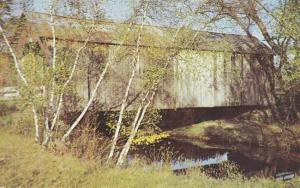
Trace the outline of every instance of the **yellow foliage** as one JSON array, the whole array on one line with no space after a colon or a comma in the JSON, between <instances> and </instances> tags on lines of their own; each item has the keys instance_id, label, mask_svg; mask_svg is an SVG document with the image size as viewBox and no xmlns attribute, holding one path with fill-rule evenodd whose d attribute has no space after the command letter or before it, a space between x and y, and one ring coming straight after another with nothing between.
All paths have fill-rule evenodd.
<instances>
[{"instance_id":1,"label":"yellow foliage","mask_svg":"<svg viewBox=\"0 0 300 188\"><path fill-rule=\"evenodd\" d=\"M141 145L145 144L147 145L156 143L170 136L170 134L165 132L161 132L163 133L153 134L149 136L142 136L137 138L133 140L133 144L136 145Z\"/></svg>"}]
</instances>

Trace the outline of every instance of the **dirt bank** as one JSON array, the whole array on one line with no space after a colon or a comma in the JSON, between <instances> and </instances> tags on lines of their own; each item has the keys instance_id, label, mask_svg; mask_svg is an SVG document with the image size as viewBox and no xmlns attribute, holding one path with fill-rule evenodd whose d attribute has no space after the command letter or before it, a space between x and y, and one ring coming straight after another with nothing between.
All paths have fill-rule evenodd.
<instances>
[{"instance_id":1,"label":"dirt bank","mask_svg":"<svg viewBox=\"0 0 300 188\"><path fill-rule=\"evenodd\" d=\"M207 121L181 128L179 128L169 131L171 139L190 143L203 148L219 148L235 150L240 148L242 146L269 148L279 148L283 150L300 151L300 124L292 125L285 125L285 126L275 123L271 123L265 113L258 111L253 111L241 115L235 118L211 121Z\"/></svg>"}]
</instances>

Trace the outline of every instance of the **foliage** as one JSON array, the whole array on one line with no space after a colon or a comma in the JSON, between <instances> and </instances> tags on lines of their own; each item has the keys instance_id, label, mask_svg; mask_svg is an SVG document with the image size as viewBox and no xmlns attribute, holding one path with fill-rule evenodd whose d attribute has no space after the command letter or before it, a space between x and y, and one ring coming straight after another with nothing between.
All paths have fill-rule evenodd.
<instances>
[{"instance_id":1,"label":"foliage","mask_svg":"<svg viewBox=\"0 0 300 188\"><path fill-rule=\"evenodd\" d=\"M11 7L13 3L13 1L11 0L4 0L0 2L0 23L1 25L3 21L4 23L4 20L6 17L11 15Z\"/></svg>"},{"instance_id":2,"label":"foliage","mask_svg":"<svg viewBox=\"0 0 300 188\"><path fill-rule=\"evenodd\" d=\"M297 99L300 95L300 35L300 31L299 27L300 21L300 4L298 1L294 1L290 0L292 1L287 1L281 6L274 11L274 14L277 19L277 23L275 26L275 30L274 34L278 37L280 42L288 41L286 52L289 58L289 64L284 66L282 71L283 73L283 78L285 85L286 94L282 97L283 105L288 106L286 120L290 121L294 121L300 118L300 108L294 103L297 103Z\"/></svg>"},{"instance_id":3,"label":"foliage","mask_svg":"<svg viewBox=\"0 0 300 188\"><path fill-rule=\"evenodd\" d=\"M134 139L133 142L134 145L145 145L154 144L159 142L163 139L168 138L170 135L168 133L164 132L156 134L152 134L149 136L141 136L137 138Z\"/></svg>"},{"instance_id":4,"label":"foliage","mask_svg":"<svg viewBox=\"0 0 300 188\"><path fill-rule=\"evenodd\" d=\"M47 79L49 74L47 70L46 69L45 71L43 58L31 52L30 52L24 56L22 60L22 64L29 86L21 85L20 90L20 94L22 98L25 102L29 104L32 103L36 104L36 106L42 107L46 101L47 100L43 98L43 86L45 86L49 85L49 80Z\"/></svg>"},{"instance_id":5,"label":"foliage","mask_svg":"<svg viewBox=\"0 0 300 188\"><path fill-rule=\"evenodd\" d=\"M159 136L159 132L161 132L160 128L157 126L161 119L161 115L160 110L154 109L153 108L148 110L144 118L144 120L141 126L141 130L138 133L137 138L146 139L147 141L147 137L153 135L153 137L156 137L156 140ZM130 135L131 125L133 121L136 111L134 110L130 110L132 111L127 111L125 112L120 133L121 139L124 138L128 137ZM116 124L115 123L118 118L118 112L110 112L108 116L106 124L109 132L112 134L114 133ZM158 133L157 137L154 133Z\"/></svg>"},{"instance_id":6,"label":"foliage","mask_svg":"<svg viewBox=\"0 0 300 188\"><path fill-rule=\"evenodd\" d=\"M28 109L26 105L20 105L24 102L20 101L16 101L10 103L6 101L0 103L1 110L6 110L6 113L0 114L0 127L9 132L15 134L31 137L34 135L34 127L32 126L33 122L33 119L31 115L32 112Z\"/></svg>"},{"instance_id":7,"label":"foliage","mask_svg":"<svg viewBox=\"0 0 300 188\"><path fill-rule=\"evenodd\" d=\"M238 165L232 162L228 161L226 162L224 162L217 167L214 167L210 168L210 167L199 169L206 174L216 178L226 178L233 179L239 177L243 178L242 177L242 176Z\"/></svg>"},{"instance_id":8,"label":"foliage","mask_svg":"<svg viewBox=\"0 0 300 188\"><path fill-rule=\"evenodd\" d=\"M281 37L292 37L294 41L295 39L299 41L300 37L300 30L298 26L300 19L299 13L300 9L300 4L291 0L285 2L280 6L276 9L274 11L274 17L276 17L276 23L274 28L275 30L274 34L278 35Z\"/></svg>"},{"instance_id":9,"label":"foliage","mask_svg":"<svg viewBox=\"0 0 300 188\"><path fill-rule=\"evenodd\" d=\"M147 66L144 72L143 77L143 88L147 89L150 88L151 88L151 86L159 84L165 76L166 74L166 69L164 68L165 64L164 63L158 64L156 64L149 62L150 65Z\"/></svg>"}]
</instances>

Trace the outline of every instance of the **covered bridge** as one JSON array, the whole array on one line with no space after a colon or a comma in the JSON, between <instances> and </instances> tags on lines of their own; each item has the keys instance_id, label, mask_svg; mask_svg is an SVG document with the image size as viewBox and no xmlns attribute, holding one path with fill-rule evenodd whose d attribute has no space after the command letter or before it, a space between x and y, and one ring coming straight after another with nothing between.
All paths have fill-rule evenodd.
<instances>
[{"instance_id":1,"label":"covered bridge","mask_svg":"<svg viewBox=\"0 0 300 188\"><path fill-rule=\"evenodd\" d=\"M244 106L255 106L263 104L261 87L268 87L262 72L254 72L253 66L258 66L256 58L262 56L273 58L272 51L257 39L242 35L238 35L206 32L184 29L178 29L145 25L143 29L143 39L141 43L141 59L138 72L137 80L131 89L129 98L133 100L137 95L141 86L144 72L151 61L148 55L155 49L172 50L177 50L176 57L169 69L168 74L161 84L155 98L154 107L161 109L175 109ZM97 100L102 106L102 110L113 110L119 108L131 71L129 57L112 64L98 92ZM122 44L122 49L135 49L137 32L141 25L133 25L130 32L132 36L123 43L120 38L129 26L129 23L116 23L108 21L96 21L96 29L88 43L94 50L88 54L98 54L96 50L110 49L105 53L101 52L107 59L111 54L109 50ZM52 35L49 23L50 15L42 13L28 12L22 15L26 22L14 46L21 50L27 43L35 41L50 48ZM87 34L80 26L80 22L89 20L78 20L70 17L54 16L58 44L68 46L83 43ZM81 57L81 65L76 78L77 83L76 87L79 94L84 100L88 99L94 84L96 75L92 73L92 63L101 63L97 55L93 58L89 57ZM176 40L168 40L177 35ZM147 51L150 47L152 51Z\"/></svg>"}]
</instances>

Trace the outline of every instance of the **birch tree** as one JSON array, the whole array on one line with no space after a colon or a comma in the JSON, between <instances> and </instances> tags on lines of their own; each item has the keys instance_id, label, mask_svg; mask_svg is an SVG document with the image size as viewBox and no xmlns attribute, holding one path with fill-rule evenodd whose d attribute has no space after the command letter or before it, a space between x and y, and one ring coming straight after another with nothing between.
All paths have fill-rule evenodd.
<instances>
[{"instance_id":1,"label":"birch tree","mask_svg":"<svg viewBox=\"0 0 300 188\"><path fill-rule=\"evenodd\" d=\"M15 50L13 48L3 28L2 24L3 24L9 19L4 17L10 17L13 11L11 7L13 3L13 2L9 0L5 0L5 1L0 2L0 35L3 37L5 45L6 45L13 59L14 66L21 81L25 86L26 87L28 87L28 82L26 77L22 69L21 65L20 60L17 56L17 54ZM34 103L32 102L30 102L31 107L33 114L34 123L35 131L35 141L38 142L40 138L39 131L39 122L38 118L37 109Z\"/></svg>"},{"instance_id":2,"label":"birch tree","mask_svg":"<svg viewBox=\"0 0 300 188\"><path fill-rule=\"evenodd\" d=\"M94 29L95 23L95 17L100 11L96 9L97 5L93 2L90 10L92 10L92 21L88 22L87 24L88 29L86 38L84 40L83 44L78 48L69 73L67 79L61 83L57 83L56 75L58 74L57 65L57 51L56 22L54 14L57 1L52 1L50 5L50 9L49 18L50 16L49 24L51 32L51 41L52 53L51 58L47 59L51 65L50 70L51 74L49 75L50 84L45 83L39 86L31 86L26 77L26 74L22 68L16 52L15 52L4 31L2 25L0 25L0 31L11 54L18 74L25 87L28 91L30 87L34 87L39 88L40 86L45 89L43 89L43 96L45 101L46 101L45 105L44 128L44 141L40 140L40 136L41 138L38 122L39 124L38 118L39 116L37 108L34 102L30 102L32 106L32 110L34 118L36 135L36 141L42 141L43 145L47 146L49 141L51 137L52 132L60 115L61 110L63 103L63 97L69 84L73 78L76 70L78 66L79 59L82 54L82 51L86 48ZM95 89L95 93L101 82L107 70L107 66L106 66L100 80ZM33 93L36 97L42 94L39 89L35 89L35 93ZM48 47L42 49L45 51L43 52L49 54ZM85 107L83 112L86 112L86 109L89 107ZM46 96L49 92L49 98ZM89 106L91 102L86 105ZM84 115L86 113L81 113Z\"/></svg>"},{"instance_id":3,"label":"birch tree","mask_svg":"<svg viewBox=\"0 0 300 188\"><path fill-rule=\"evenodd\" d=\"M123 36L120 43L117 47L113 48L109 55L109 57L101 74L99 77L95 87L90 98L85 106L83 110L73 123L71 126L63 136L62 139L63 142L65 142L72 132L79 124L82 119L87 112L89 108L95 99L97 92L98 88L99 88L101 83L104 78L104 77L108 70L109 66L113 63L115 63L117 55L124 43L125 42L129 32L131 31L133 22L132 24L132 22L129 24L128 25L126 31ZM131 73L133 74L132 78L128 87L131 87L130 86L135 73ZM126 91L127 93L127 88ZM129 92L129 88L128 89Z\"/></svg>"},{"instance_id":4,"label":"birch tree","mask_svg":"<svg viewBox=\"0 0 300 188\"><path fill-rule=\"evenodd\" d=\"M146 18L147 12L148 2L145 3L147 3L144 8L143 13L142 19L142 23L139 29L138 34L135 50L134 55L132 58L131 62L133 69L132 67L132 72L127 85L123 98L119 114L119 117L116 125L116 129L114 135L112 144L110 152L108 157L108 161L110 161L114 155L115 149L119 135L120 130L121 128L124 112L127 105L127 101L129 93L129 91L136 73L138 66L138 65L140 62L140 46L144 24Z\"/></svg>"},{"instance_id":5,"label":"birch tree","mask_svg":"<svg viewBox=\"0 0 300 188\"><path fill-rule=\"evenodd\" d=\"M128 137L126 142L122 148L117 161L117 166L121 166L126 159L129 151L134 139L138 133L148 108L153 102L159 86L162 82L167 76L171 66L177 58L178 54L185 48L189 47L194 41L198 34L196 31L192 36L184 31L190 31L183 27L188 27L192 24L192 20L186 17L177 28L170 31L170 36L164 35L164 39L157 36L154 36L155 39L161 42L161 46L154 50L154 56L155 66L149 69L144 71L142 80L146 83L142 88L140 100L133 120L131 124L131 130ZM166 48L166 46L177 46L177 45L182 47L173 49L169 48ZM146 60L144 63L149 64L154 64ZM152 2L151 1L152 5L157 5L157 2ZM203 23L203 25L207 25L207 23ZM147 55L152 54L148 52ZM152 49L149 46L148 49ZM157 46L152 48L157 48ZM156 11L153 12L157 13Z\"/></svg>"},{"instance_id":6,"label":"birch tree","mask_svg":"<svg viewBox=\"0 0 300 188\"><path fill-rule=\"evenodd\" d=\"M65 93L67 87L71 81L78 66L79 59L82 54L82 51L86 48L92 34L94 30L95 24L95 18L99 11L94 1L91 6L92 20L89 27L90 27L86 37L81 47L80 46L76 52L74 61L71 67L71 71L67 79L63 83L60 89L55 93L56 84L55 80L56 64L56 56L57 56L55 28L54 19L54 5L53 7L54 1L53 3L50 8L50 22L52 37L52 70L54 74L52 80L51 79L49 106L48 115L46 112L45 123L45 135L43 145L47 146L53 130L60 115L61 110L63 101L63 97ZM91 102L87 104L88 107L85 107L83 111L84 113L89 106ZM102 78L105 74L107 69L107 67L102 74ZM95 92L98 88L100 83L96 85ZM58 101L57 104L53 104L55 99ZM47 120L51 118L51 121Z\"/></svg>"},{"instance_id":7,"label":"birch tree","mask_svg":"<svg viewBox=\"0 0 300 188\"><path fill-rule=\"evenodd\" d=\"M170 71L170 69L174 64L179 54L182 50L181 48L167 49L162 48L158 50L162 55L155 54L159 57L155 58L157 64L152 67L148 70L145 70L143 77L144 84L142 94L139 105L136 111L135 117L131 125L131 130L129 136L120 153L117 162L117 166L121 166L126 159L129 151L134 139L137 135L148 108L153 102L159 88L159 86L168 75ZM182 24L175 31L171 37L167 37L167 41L163 41L170 44L179 43L182 45L183 49L186 48L193 43L194 39L198 36L198 32L196 32L192 35L190 40L186 41L186 34L183 29L184 24ZM180 41L184 41L186 42L178 42ZM149 61L145 63L150 63ZM186 24L190 23L185 23Z\"/></svg>"},{"instance_id":8,"label":"birch tree","mask_svg":"<svg viewBox=\"0 0 300 188\"><path fill-rule=\"evenodd\" d=\"M26 78L20 66L20 62L18 58L17 57L16 53L13 49L0 23L0 32L2 35L11 55L13 58L14 64L17 71L17 73L25 87L28 87L28 83ZM32 110L34 119L35 135L35 141L38 142L40 137L39 132L38 116L36 107L31 101Z\"/></svg>"}]
</instances>

